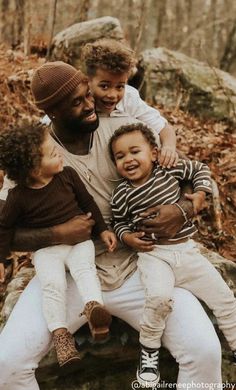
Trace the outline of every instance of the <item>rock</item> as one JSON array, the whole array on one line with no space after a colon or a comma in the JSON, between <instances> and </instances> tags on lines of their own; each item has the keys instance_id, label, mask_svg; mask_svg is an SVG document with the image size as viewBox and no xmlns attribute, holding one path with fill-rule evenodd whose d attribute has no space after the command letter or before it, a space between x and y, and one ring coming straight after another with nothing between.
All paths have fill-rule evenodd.
<instances>
[{"instance_id":1,"label":"rock","mask_svg":"<svg viewBox=\"0 0 236 390\"><path fill-rule=\"evenodd\" d=\"M207 248L200 244L198 244L200 250L203 256L207 257L208 259L215 267L218 270L225 281L234 293L235 297L236 295L236 263L224 258L217 253L209 250Z\"/></svg>"},{"instance_id":2,"label":"rock","mask_svg":"<svg viewBox=\"0 0 236 390\"><path fill-rule=\"evenodd\" d=\"M181 53L163 48L157 48L143 51L138 62L138 74L133 82L137 88L141 86L141 94L144 99L152 103L160 104L168 108L180 107L182 109L203 117L219 120L227 119L236 122L236 78L232 77L230 74L210 66L206 63L200 62Z\"/></svg>"},{"instance_id":3,"label":"rock","mask_svg":"<svg viewBox=\"0 0 236 390\"><path fill-rule=\"evenodd\" d=\"M71 63L74 67L79 67L80 63L79 60L81 52L81 48L85 43L94 41L101 38L111 38L119 40L124 39L124 36L119 20L109 16L99 18L88 21L75 24L57 34L54 38L52 43L51 58L53 60L60 60Z\"/></svg>"}]
</instances>

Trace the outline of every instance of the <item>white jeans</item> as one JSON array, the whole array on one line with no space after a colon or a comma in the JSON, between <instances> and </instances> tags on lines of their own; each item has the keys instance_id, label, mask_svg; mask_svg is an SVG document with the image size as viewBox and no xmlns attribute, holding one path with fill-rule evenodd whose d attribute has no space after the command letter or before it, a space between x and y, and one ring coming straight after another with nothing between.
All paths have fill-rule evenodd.
<instances>
[{"instance_id":1,"label":"white jeans","mask_svg":"<svg viewBox=\"0 0 236 390\"><path fill-rule=\"evenodd\" d=\"M188 240L187 242L173 245L156 245L154 251L143 253L139 253L138 266L141 275L141 279L145 289L146 300L143 315L140 324L140 343L151 348L159 348L161 344L161 339L165 326L166 319L171 311L174 286L182 287L190 291L197 297L204 301L213 312L220 328L223 332L232 350L236 351L236 300L233 293L215 268L200 252L193 240Z\"/></svg>"},{"instance_id":2,"label":"white jeans","mask_svg":"<svg viewBox=\"0 0 236 390\"><path fill-rule=\"evenodd\" d=\"M95 249L92 240L88 240L73 246L65 245L57 245L41 249L35 252L33 258L33 263L35 267L36 273L40 281L43 294L42 300L43 302L43 312L49 328L51 332L59 328L68 328L66 313L66 291L67 287L66 276L66 269L69 270L71 275L75 281L84 305L90 301L97 301L103 304L101 288L95 265Z\"/></svg>"},{"instance_id":3,"label":"white jeans","mask_svg":"<svg viewBox=\"0 0 236 390\"><path fill-rule=\"evenodd\" d=\"M213 326L197 299L189 292L180 288L175 288L173 309L168 318L162 340L162 344L167 348L179 364L178 385L184 384L182 388L189 384L189 390L195 382L200 390L206 389L206 384L221 383L221 347ZM42 312L42 294L38 278L34 277L21 295L9 318L7 323L0 336L0 390L39 390L38 384L35 379L34 372L43 356L47 353L51 345L51 336ZM141 283L138 270L119 288L112 291L103 292L103 300L108 310L114 315L122 319L138 330L145 300L144 290ZM69 330L73 333L85 323L85 318L79 317L83 304L73 279L68 274L67 283L67 300L66 305Z\"/></svg>"}]
</instances>

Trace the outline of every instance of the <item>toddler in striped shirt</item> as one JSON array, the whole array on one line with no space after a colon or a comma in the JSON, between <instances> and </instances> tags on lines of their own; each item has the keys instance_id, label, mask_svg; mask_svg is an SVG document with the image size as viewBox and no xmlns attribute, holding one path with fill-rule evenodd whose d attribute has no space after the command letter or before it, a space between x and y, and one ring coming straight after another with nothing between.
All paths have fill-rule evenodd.
<instances>
[{"instance_id":1,"label":"toddler in striped shirt","mask_svg":"<svg viewBox=\"0 0 236 390\"><path fill-rule=\"evenodd\" d=\"M194 224L186 219L180 232L170 239L162 239L152 234L148 236L141 229L142 216L140 214L150 208L167 204L174 204L181 209L178 203L180 196L180 180L192 180L194 193L191 195L195 214L199 211L206 193L211 193L211 182L209 168L201 162L188 160L179 160L175 167L163 168L158 164L158 150L154 134L149 128L141 123L137 123L120 127L110 139L109 148L111 158L115 164L118 172L124 179L113 192L111 202L113 214L114 231L122 242L137 251L140 276L145 288L146 298L143 314L140 325L140 341L141 347L140 360L137 372L137 379L142 386L149 387L155 387L160 378L159 367L159 350L166 319L170 312L174 303L172 298L174 286L185 288L192 292L195 296L204 301L213 312L233 352L234 363L236 360L236 300L232 292L211 263L201 255L195 243L191 238L197 229Z\"/></svg>"}]
</instances>

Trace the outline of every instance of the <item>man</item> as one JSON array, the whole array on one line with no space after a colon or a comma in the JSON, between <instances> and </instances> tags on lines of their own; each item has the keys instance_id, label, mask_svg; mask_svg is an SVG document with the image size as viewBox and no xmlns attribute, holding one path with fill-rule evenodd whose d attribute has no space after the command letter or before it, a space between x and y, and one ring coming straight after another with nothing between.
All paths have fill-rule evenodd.
<instances>
[{"instance_id":1,"label":"man","mask_svg":"<svg viewBox=\"0 0 236 390\"><path fill-rule=\"evenodd\" d=\"M87 82L81 72L62 62L45 64L36 70L32 82L32 90L36 105L45 111L52 121L52 135L63 151L66 164L76 169L88 190L94 197L106 221L110 220L110 195L118 180L115 168L110 161L107 148L108 140L115 130L123 124L132 123L132 118L127 117L101 118L98 127L98 118L94 108L94 101L89 91ZM220 345L211 323L197 300L187 291L175 288L174 307L168 319L162 342L179 363L178 384L183 387L196 385L199 389L204 389L209 384L221 382L220 366L221 362ZM47 353L51 345L51 335L48 330L41 310L41 293L38 280L34 278L24 290L0 336L0 390L35 390L39 388L34 376L34 372L43 356ZM104 303L112 314L122 319L138 330L144 301L144 293L136 267L136 255L121 245L115 253L108 254L100 242L96 242L96 261L103 292ZM53 228L30 231L17 232L14 245L19 249L35 249L55 244L71 244L89 239L94 222L92 216L88 214ZM161 237L174 235L182 226L187 215L184 209L185 205L181 202L180 207L173 205L160 208L156 217L146 222L142 228L148 233ZM73 280L68 277L67 315L70 332L74 332L86 322L79 315L83 307ZM151 367L151 361L146 361ZM148 243L150 249L152 244Z\"/></svg>"}]
</instances>

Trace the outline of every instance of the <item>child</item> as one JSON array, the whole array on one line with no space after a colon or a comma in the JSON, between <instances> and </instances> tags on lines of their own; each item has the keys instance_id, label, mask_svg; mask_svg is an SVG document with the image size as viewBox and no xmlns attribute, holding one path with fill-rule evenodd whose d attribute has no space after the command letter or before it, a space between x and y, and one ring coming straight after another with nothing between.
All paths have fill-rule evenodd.
<instances>
[{"instance_id":1,"label":"child","mask_svg":"<svg viewBox=\"0 0 236 390\"><path fill-rule=\"evenodd\" d=\"M28 125L2 132L0 136L0 165L9 177L18 184L10 191L0 218L0 275L2 282L4 278L4 260L9 252L10 244L15 226L34 228L48 227L63 223L72 218L85 213L91 213L95 221L94 233L98 234L111 253L116 248L116 236L108 230L99 209L75 171L69 167L63 168L63 160L55 143L48 133L45 127L41 125L34 126ZM79 359L79 355L75 347L73 338L67 329L65 296L66 288L65 268L69 270L75 281L85 306L83 312L87 317L90 329L94 338L98 340L104 339L108 335L111 316L105 308L103 302L100 285L96 272L94 244L90 239L72 246L66 245L59 245L41 249L35 252L33 259L34 266L42 287L43 295L43 310L49 329L53 336L53 340L60 366Z\"/></svg>"},{"instance_id":2,"label":"child","mask_svg":"<svg viewBox=\"0 0 236 390\"><path fill-rule=\"evenodd\" d=\"M157 110L149 106L141 99L137 90L126 83L135 64L133 51L123 43L112 39L102 39L92 43L86 44L82 50L82 57L83 65L88 76L90 87L96 102L96 107L99 112L107 115L118 116L125 113L145 123L160 135L161 149L158 159L160 165L164 167L170 167L175 165L178 160L178 156L176 152L176 138L174 130L160 114Z\"/></svg>"},{"instance_id":3,"label":"child","mask_svg":"<svg viewBox=\"0 0 236 390\"><path fill-rule=\"evenodd\" d=\"M187 179L193 182L194 192L192 196L194 211L198 211L203 195L211 191L210 172L206 165L197 161L179 160L176 166L169 169L163 169L157 162L157 147L155 138L151 130L141 123L120 127L110 139L109 148L111 157L116 166L118 172L124 179L113 192L112 199L112 208L114 220L114 229L118 237L127 245L139 252L138 266L145 289L146 299L143 316L140 326L140 338L141 350L140 361L137 373L137 378L141 385L149 387L155 386L158 382L159 378L158 357L162 334L165 327L165 322L173 304L172 293L175 285L189 290L208 305L212 309L225 336L234 354L234 359L236 363L236 301L231 291L210 262L200 254L194 243L190 238L196 230L194 224L189 221L184 224L181 231L174 237L164 241L158 240L153 233L150 237L144 237L145 233L140 231L139 224L142 219L139 215L148 208L163 204L174 204L179 207L178 202L180 195L179 181Z\"/></svg>"}]
</instances>

